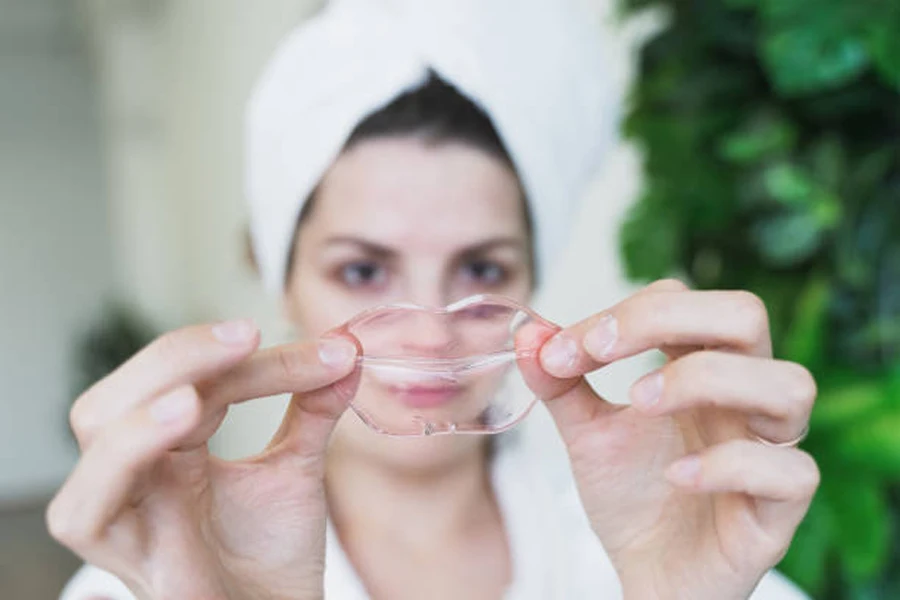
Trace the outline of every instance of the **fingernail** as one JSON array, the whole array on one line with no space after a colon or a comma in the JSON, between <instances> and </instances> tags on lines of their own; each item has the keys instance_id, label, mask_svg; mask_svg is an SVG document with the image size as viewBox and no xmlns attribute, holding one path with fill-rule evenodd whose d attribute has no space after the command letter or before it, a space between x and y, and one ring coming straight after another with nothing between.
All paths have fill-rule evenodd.
<instances>
[{"instance_id":1,"label":"fingernail","mask_svg":"<svg viewBox=\"0 0 900 600\"><path fill-rule=\"evenodd\" d=\"M632 405L640 409L649 409L657 404L661 396L664 381L662 373L658 372L647 376L637 382L632 391Z\"/></svg>"},{"instance_id":2,"label":"fingernail","mask_svg":"<svg viewBox=\"0 0 900 600\"><path fill-rule=\"evenodd\" d=\"M673 463L668 469L666 473L667 477L674 483L683 485L696 484L700 476L701 464L699 457L695 456L688 456Z\"/></svg>"},{"instance_id":3,"label":"fingernail","mask_svg":"<svg viewBox=\"0 0 900 600\"><path fill-rule=\"evenodd\" d=\"M192 410L194 398L193 395L187 387L173 392L157 400L150 408L150 416L159 424L166 425L174 423L179 421L186 417Z\"/></svg>"},{"instance_id":4,"label":"fingernail","mask_svg":"<svg viewBox=\"0 0 900 600\"><path fill-rule=\"evenodd\" d=\"M612 315L606 315L584 336L584 346L588 353L596 359L605 359L610 357L618 339L618 329L617 322Z\"/></svg>"},{"instance_id":5,"label":"fingernail","mask_svg":"<svg viewBox=\"0 0 900 600\"><path fill-rule=\"evenodd\" d=\"M320 361L326 366L333 368L337 368L346 367L356 355L356 347L350 341L340 338L334 338L319 341L319 353Z\"/></svg>"},{"instance_id":6,"label":"fingernail","mask_svg":"<svg viewBox=\"0 0 900 600\"><path fill-rule=\"evenodd\" d=\"M215 338L223 344L232 345L236 345L243 344L251 340L255 335L257 331L257 325L250 319L241 319L232 321L223 322L216 325L212 328L212 332Z\"/></svg>"},{"instance_id":7,"label":"fingernail","mask_svg":"<svg viewBox=\"0 0 900 600\"><path fill-rule=\"evenodd\" d=\"M568 337L561 335L557 335L546 344L541 353L541 358L545 369L552 375L565 376L569 374L574 366L577 356L578 347L575 341Z\"/></svg>"}]
</instances>

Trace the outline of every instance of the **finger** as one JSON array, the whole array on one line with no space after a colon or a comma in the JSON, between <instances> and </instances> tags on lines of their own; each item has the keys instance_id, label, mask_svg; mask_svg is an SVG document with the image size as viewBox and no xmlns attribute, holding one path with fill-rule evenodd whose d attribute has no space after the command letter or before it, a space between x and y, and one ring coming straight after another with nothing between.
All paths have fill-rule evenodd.
<instances>
[{"instance_id":1,"label":"finger","mask_svg":"<svg viewBox=\"0 0 900 600\"><path fill-rule=\"evenodd\" d=\"M135 408L105 428L87 450L55 498L49 505L46 517L49 531L58 541L82 555L89 553L103 541L106 530L130 500L137 479L170 448L178 444L179 439L194 427L200 415L200 401L192 386L182 386L155 400L152 404Z\"/></svg>"},{"instance_id":2,"label":"finger","mask_svg":"<svg viewBox=\"0 0 900 600\"><path fill-rule=\"evenodd\" d=\"M561 379L547 373L539 359L539 353L541 349L560 329L547 327L537 322L529 322L521 327L516 333L514 343L517 356L517 365L526 383L539 399L545 400L557 397L574 386L579 378L577 376Z\"/></svg>"},{"instance_id":3,"label":"finger","mask_svg":"<svg viewBox=\"0 0 900 600\"><path fill-rule=\"evenodd\" d=\"M586 332L596 328L598 323L602 322L608 313L601 313L566 329L561 328L556 331L558 335L551 340L552 345L545 349L537 348L541 353L542 366L556 377L566 378L584 374L599 366L596 360L590 356L579 341ZM655 293L666 292L672 294L689 291L688 287L682 282L676 279L664 279L653 282L639 291L632 297Z\"/></svg>"},{"instance_id":4,"label":"finger","mask_svg":"<svg viewBox=\"0 0 900 600\"><path fill-rule=\"evenodd\" d=\"M167 333L148 345L108 377L100 381L77 400L73 406L70 417L73 430L83 447L105 425L131 410L137 405L181 386L210 377L233 366L253 352L259 344L259 330L249 319L210 325L197 325Z\"/></svg>"},{"instance_id":5,"label":"finger","mask_svg":"<svg viewBox=\"0 0 900 600\"><path fill-rule=\"evenodd\" d=\"M636 409L653 416L665 415L702 407L713 407L737 411L750 416L749 423L752 432L775 442L785 442L796 438L806 429L816 396L816 384L809 370L795 363L714 351L702 351L688 354L641 378L631 388L631 403Z\"/></svg>"},{"instance_id":6,"label":"finger","mask_svg":"<svg viewBox=\"0 0 900 600\"><path fill-rule=\"evenodd\" d=\"M618 409L596 393L583 377L559 379L545 372L540 362L538 351L557 331L538 324L528 324L517 332L515 345L519 356L517 363L526 385L546 404L563 438L567 443L572 441L584 427L601 416Z\"/></svg>"},{"instance_id":7,"label":"finger","mask_svg":"<svg viewBox=\"0 0 900 600\"><path fill-rule=\"evenodd\" d=\"M196 385L203 400L203 421L184 441L180 451L204 446L220 426L226 415L229 404L286 393L307 393L330 385L347 377L355 368L358 349L356 339L335 335L330 335L319 340L288 344L263 350L255 353L225 373Z\"/></svg>"},{"instance_id":8,"label":"finger","mask_svg":"<svg viewBox=\"0 0 900 600\"><path fill-rule=\"evenodd\" d=\"M674 278L666 278L652 282L638 292L639 293L672 292L681 292L690 291L690 288L683 282Z\"/></svg>"},{"instance_id":9,"label":"finger","mask_svg":"<svg viewBox=\"0 0 900 600\"><path fill-rule=\"evenodd\" d=\"M202 384L200 390L211 412L233 403L285 393L306 393L329 385L344 378L354 370L359 350L355 341L343 336L331 336L315 341L307 341L268 348L255 353L222 375Z\"/></svg>"},{"instance_id":10,"label":"finger","mask_svg":"<svg viewBox=\"0 0 900 600\"><path fill-rule=\"evenodd\" d=\"M649 291L631 297L610 309L563 330L541 349L541 361L547 372L562 378L584 374L612 361L630 357L652 349L668 350L686 346L728 349L758 356L771 356L771 347L766 310L761 300L750 293L738 291Z\"/></svg>"},{"instance_id":11,"label":"finger","mask_svg":"<svg viewBox=\"0 0 900 600\"><path fill-rule=\"evenodd\" d=\"M342 379L324 387L319 387L311 391L293 394L288 409L278 430L269 445L269 455L276 458L287 455L291 460L299 460L307 471L312 470L316 475L324 476L324 459L330 437L337 422L355 396L362 372L356 369Z\"/></svg>"},{"instance_id":12,"label":"finger","mask_svg":"<svg viewBox=\"0 0 900 600\"><path fill-rule=\"evenodd\" d=\"M684 491L699 493L737 493L746 495L758 500L757 516L763 525L784 526L792 531L802 519L819 484L820 474L815 462L810 455L796 448L772 447L746 440L734 440L710 448L699 454L685 457L673 463L666 471L666 479Z\"/></svg>"}]
</instances>

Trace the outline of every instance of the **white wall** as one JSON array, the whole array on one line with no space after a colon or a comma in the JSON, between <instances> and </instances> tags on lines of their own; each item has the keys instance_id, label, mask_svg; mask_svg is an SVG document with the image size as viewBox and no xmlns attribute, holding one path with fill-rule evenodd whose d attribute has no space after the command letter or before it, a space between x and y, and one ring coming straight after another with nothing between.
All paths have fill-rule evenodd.
<instances>
[{"instance_id":1,"label":"white wall","mask_svg":"<svg viewBox=\"0 0 900 600\"><path fill-rule=\"evenodd\" d=\"M41 0L3 0L0 4L0 504L44 495L56 487L73 464L74 449L68 436L66 416L71 392L70 364L73 337L94 317L111 283L105 198L95 100L87 64L57 3Z\"/></svg>"}]
</instances>

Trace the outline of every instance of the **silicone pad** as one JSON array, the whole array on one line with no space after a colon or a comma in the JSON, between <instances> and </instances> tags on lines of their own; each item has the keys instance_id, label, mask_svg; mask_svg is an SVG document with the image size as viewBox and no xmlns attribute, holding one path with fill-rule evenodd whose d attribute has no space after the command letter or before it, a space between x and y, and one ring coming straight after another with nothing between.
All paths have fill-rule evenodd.
<instances>
[{"instance_id":1,"label":"silicone pad","mask_svg":"<svg viewBox=\"0 0 900 600\"><path fill-rule=\"evenodd\" d=\"M504 297L480 295L471 297L442 308L431 308L409 304L384 306L364 311L333 332L356 337L361 345L359 385L350 406L368 426L381 433L397 436L417 436L457 433L498 433L509 429L526 416L536 400L525 385L518 368L519 360L530 355L515 346L516 337L528 326L556 327L526 307Z\"/></svg>"}]
</instances>

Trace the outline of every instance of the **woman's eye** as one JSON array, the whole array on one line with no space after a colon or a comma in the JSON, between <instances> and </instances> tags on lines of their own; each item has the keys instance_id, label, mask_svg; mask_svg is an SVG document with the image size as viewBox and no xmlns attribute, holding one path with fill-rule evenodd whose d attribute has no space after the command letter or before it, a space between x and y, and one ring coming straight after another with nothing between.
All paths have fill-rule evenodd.
<instances>
[{"instance_id":1,"label":"woman's eye","mask_svg":"<svg viewBox=\"0 0 900 600\"><path fill-rule=\"evenodd\" d=\"M464 267L465 276L474 282L481 285L496 285L501 283L506 279L507 275L506 269L497 263L485 260L478 260L467 263Z\"/></svg>"},{"instance_id":2,"label":"woman's eye","mask_svg":"<svg viewBox=\"0 0 900 600\"><path fill-rule=\"evenodd\" d=\"M349 263L341 268L340 277L345 285L356 288L361 287L372 287L381 285L386 278L386 272L384 268L376 263L372 262Z\"/></svg>"}]
</instances>

